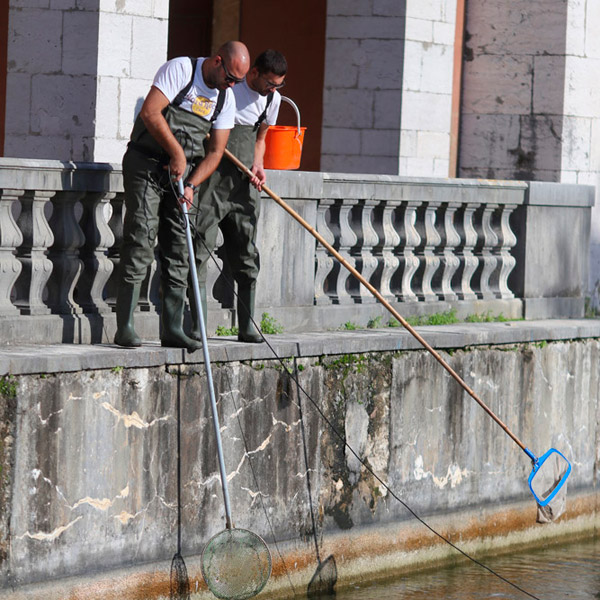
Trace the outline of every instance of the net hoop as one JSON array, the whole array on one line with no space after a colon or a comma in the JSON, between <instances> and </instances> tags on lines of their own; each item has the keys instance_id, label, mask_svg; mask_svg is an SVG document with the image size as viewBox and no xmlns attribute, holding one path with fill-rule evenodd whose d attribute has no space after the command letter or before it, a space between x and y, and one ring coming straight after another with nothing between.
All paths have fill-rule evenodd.
<instances>
[{"instance_id":1,"label":"net hoop","mask_svg":"<svg viewBox=\"0 0 600 600\"><path fill-rule=\"evenodd\" d=\"M538 459L534 461L534 465L531 473L528 479L529 486L532 493L540 507L544 507L552 501L566 482L571 472L572 466L566 457L558 450L551 448L543 455ZM544 486L544 492L540 494L540 491L534 483L534 479L545 464L551 465L548 461L553 455L557 455L562 459L561 463L562 467L560 472L548 477L552 481Z\"/></svg>"},{"instance_id":2,"label":"net hoop","mask_svg":"<svg viewBox=\"0 0 600 600\"><path fill-rule=\"evenodd\" d=\"M201 568L203 577L210 591L218 598L225 600L243 600L257 595L265 586L271 574L272 562L270 551L262 538L253 532L245 529L232 528L223 530L212 537L204 547L201 557Z\"/></svg>"}]
</instances>

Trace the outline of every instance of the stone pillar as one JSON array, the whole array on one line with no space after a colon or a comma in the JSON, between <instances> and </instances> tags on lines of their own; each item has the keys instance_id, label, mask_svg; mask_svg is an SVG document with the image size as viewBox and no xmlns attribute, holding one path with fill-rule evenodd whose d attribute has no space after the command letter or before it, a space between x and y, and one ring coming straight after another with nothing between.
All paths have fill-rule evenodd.
<instances>
[{"instance_id":1,"label":"stone pillar","mask_svg":"<svg viewBox=\"0 0 600 600\"><path fill-rule=\"evenodd\" d=\"M166 58L168 2L161 0L119 0L66 0L41 3L30 0L10 0L9 19L5 156L103 162L120 162L136 113L149 89L155 71Z\"/></svg>"}]
</instances>

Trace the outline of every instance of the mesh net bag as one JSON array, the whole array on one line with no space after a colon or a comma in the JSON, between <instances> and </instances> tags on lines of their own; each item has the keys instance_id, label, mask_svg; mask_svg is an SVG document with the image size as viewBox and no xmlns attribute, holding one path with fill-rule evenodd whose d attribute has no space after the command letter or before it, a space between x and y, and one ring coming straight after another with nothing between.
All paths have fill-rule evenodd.
<instances>
[{"instance_id":1,"label":"mesh net bag","mask_svg":"<svg viewBox=\"0 0 600 600\"><path fill-rule=\"evenodd\" d=\"M555 521L563 514L566 508L567 478L570 472L570 464L562 454L555 450L551 450L540 459L539 464L530 477L530 487L538 503L538 512L537 521L543 523Z\"/></svg>"},{"instance_id":2,"label":"mesh net bag","mask_svg":"<svg viewBox=\"0 0 600 600\"><path fill-rule=\"evenodd\" d=\"M264 541L259 536L248 530L235 528L224 530L210 539L203 551L201 563L203 577L212 593L217 597L222 599L241 600L255 596L264 588L270 576L272 563L270 553Z\"/></svg>"},{"instance_id":3,"label":"mesh net bag","mask_svg":"<svg viewBox=\"0 0 600 600\"><path fill-rule=\"evenodd\" d=\"M321 561L308 585L307 592L307 596L312 599L335 595L335 585L337 581L337 566L333 555L329 555L322 563Z\"/></svg>"}]
</instances>

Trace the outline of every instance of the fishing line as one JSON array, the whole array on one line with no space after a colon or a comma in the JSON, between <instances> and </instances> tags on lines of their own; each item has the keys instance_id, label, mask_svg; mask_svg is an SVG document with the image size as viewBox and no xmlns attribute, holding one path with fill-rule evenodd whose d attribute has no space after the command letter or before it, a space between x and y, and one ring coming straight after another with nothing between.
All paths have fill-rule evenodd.
<instances>
[{"instance_id":1,"label":"fishing line","mask_svg":"<svg viewBox=\"0 0 600 600\"><path fill-rule=\"evenodd\" d=\"M231 398L234 406L236 417L250 468L257 491L258 489L261 505L271 532L272 538L278 554L283 565L291 588L295 598L296 596L296 590L294 586L285 561L279 547L275 533L264 502L263 496L252 462L249 449L243 427L242 426L239 413L230 379L225 367L224 371ZM228 352L225 349L226 357Z\"/></svg>"},{"instance_id":2,"label":"fishing line","mask_svg":"<svg viewBox=\"0 0 600 600\"><path fill-rule=\"evenodd\" d=\"M277 353L260 329L258 325L250 315L251 319L264 341L284 370L313 405L321 417L338 438L360 463L408 512L431 532L466 558L487 571L508 585L535 600L542 600L501 575L463 550L442 534L437 531L422 518L388 486L354 450L347 442L345 438L328 418L319 406L302 386L297 378L293 377L284 361ZM199 236L201 242L218 269L226 284L239 300L233 285L226 276L218 264L211 249L207 247L204 240Z\"/></svg>"}]
</instances>

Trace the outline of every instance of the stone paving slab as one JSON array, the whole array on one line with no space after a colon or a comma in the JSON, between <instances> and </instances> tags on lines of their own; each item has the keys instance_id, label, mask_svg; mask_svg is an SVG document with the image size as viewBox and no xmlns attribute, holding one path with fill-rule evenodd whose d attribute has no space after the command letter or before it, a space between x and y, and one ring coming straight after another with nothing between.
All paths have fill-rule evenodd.
<instances>
[{"instance_id":1,"label":"stone paving slab","mask_svg":"<svg viewBox=\"0 0 600 600\"><path fill-rule=\"evenodd\" d=\"M177 348L163 348L156 342L150 342L137 349L126 349L110 344L82 345L70 344L1 346L0 351L0 375L67 372L121 367L130 368L141 368L173 364L193 364L204 363L202 350L191 353ZM418 350L423 346L404 328L385 328L381 329L266 335L267 344L244 344L231 337L211 337L208 344L211 361L217 362L267 360L282 357L304 357L385 351ZM600 319L514 321L499 323L461 323L452 325L417 327L417 331L435 348L443 349L467 347L477 345L495 345L592 338L600 338Z\"/></svg>"}]
</instances>

